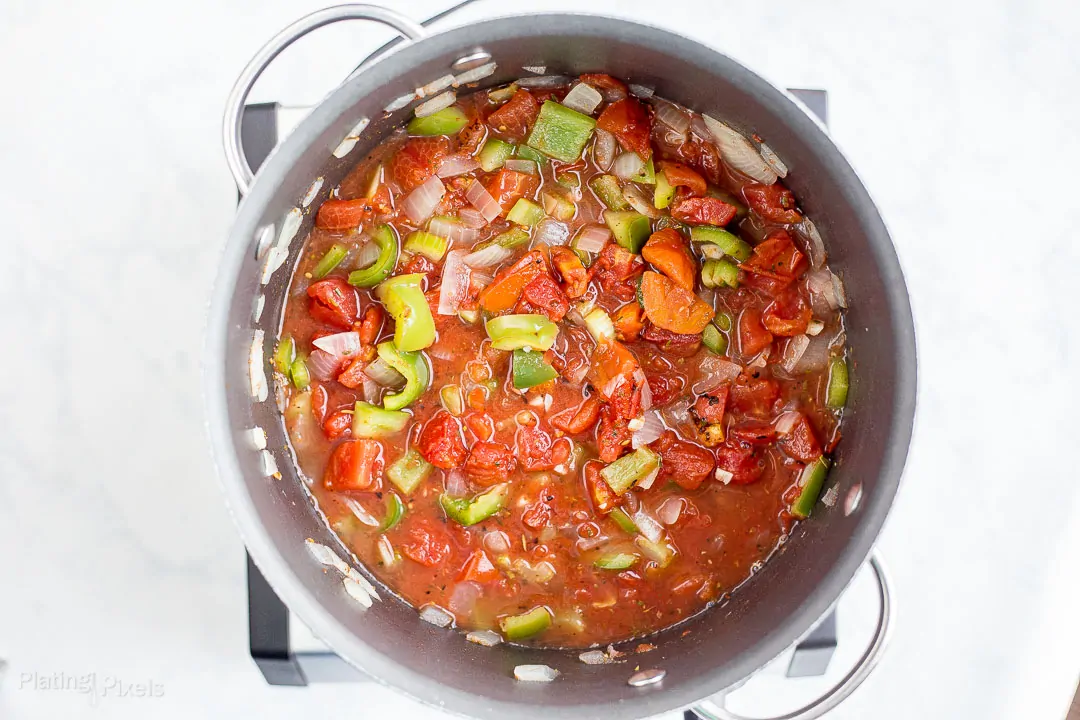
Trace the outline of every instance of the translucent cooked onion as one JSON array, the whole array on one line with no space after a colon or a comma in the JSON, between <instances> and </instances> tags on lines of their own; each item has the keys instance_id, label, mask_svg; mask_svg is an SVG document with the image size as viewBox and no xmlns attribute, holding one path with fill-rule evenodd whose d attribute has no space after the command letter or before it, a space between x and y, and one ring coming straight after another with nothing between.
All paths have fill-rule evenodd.
<instances>
[{"instance_id":1,"label":"translucent cooked onion","mask_svg":"<svg viewBox=\"0 0 1080 720\"><path fill-rule=\"evenodd\" d=\"M481 630L479 631L471 631L466 635L466 639L471 642L487 647L494 647L502 642L502 637L497 633L491 630Z\"/></svg>"},{"instance_id":2,"label":"translucent cooked onion","mask_svg":"<svg viewBox=\"0 0 1080 720\"><path fill-rule=\"evenodd\" d=\"M495 62L490 62L462 73L453 78L453 83L456 87L479 81L491 75L495 72L497 66Z\"/></svg>"},{"instance_id":3,"label":"translucent cooked onion","mask_svg":"<svg viewBox=\"0 0 1080 720\"><path fill-rule=\"evenodd\" d=\"M372 597L361 584L351 577L343 577L342 582L343 586L349 596L355 600L361 605L366 608L372 607L373 602Z\"/></svg>"},{"instance_id":4,"label":"translucent cooked onion","mask_svg":"<svg viewBox=\"0 0 1080 720\"><path fill-rule=\"evenodd\" d=\"M511 158L504 161L504 168L511 171L534 175L540 174L536 162L532 160L520 158Z\"/></svg>"},{"instance_id":5,"label":"translucent cooked onion","mask_svg":"<svg viewBox=\"0 0 1080 720\"><path fill-rule=\"evenodd\" d=\"M613 662L613 659L602 650L591 650L580 653L578 657L581 662L588 665L593 665L608 664Z\"/></svg>"},{"instance_id":6,"label":"translucent cooked onion","mask_svg":"<svg viewBox=\"0 0 1080 720\"><path fill-rule=\"evenodd\" d=\"M513 255L513 251L510 249L497 244L493 244L468 254L464 257L463 262L470 267L475 268L482 268L495 267Z\"/></svg>"},{"instance_id":7,"label":"translucent cooked onion","mask_svg":"<svg viewBox=\"0 0 1080 720\"><path fill-rule=\"evenodd\" d=\"M354 516L366 525L373 527L379 526L380 522L355 499L346 497L344 502Z\"/></svg>"},{"instance_id":8,"label":"translucent cooked onion","mask_svg":"<svg viewBox=\"0 0 1080 720\"><path fill-rule=\"evenodd\" d=\"M438 93L450 87L454 84L454 76L451 74L446 74L427 84L420 88L416 88L416 96L419 98L429 97Z\"/></svg>"},{"instance_id":9,"label":"translucent cooked onion","mask_svg":"<svg viewBox=\"0 0 1080 720\"><path fill-rule=\"evenodd\" d=\"M521 78L515 82L519 87L530 88L553 88L567 85L571 79L563 75L541 75L541 76Z\"/></svg>"},{"instance_id":10,"label":"translucent cooked onion","mask_svg":"<svg viewBox=\"0 0 1080 720\"><path fill-rule=\"evenodd\" d=\"M656 511L658 520L666 526L671 526L675 524L681 516L686 504L686 499L679 497L669 497L663 501Z\"/></svg>"},{"instance_id":11,"label":"translucent cooked onion","mask_svg":"<svg viewBox=\"0 0 1080 720\"><path fill-rule=\"evenodd\" d=\"M481 593L481 588L477 583L470 581L462 581L454 589L451 594L448 601L449 610L454 613L457 617L467 617L471 615L475 607L477 600Z\"/></svg>"},{"instance_id":12,"label":"translucent cooked onion","mask_svg":"<svg viewBox=\"0 0 1080 720\"><path fill-rule=\"evenodd\" d=\"M510 548L509 538L505 532L497 530L487 532L484 536L483 543L486 549L497 555L501 555L507 553Z\"/></svg>"},{"instance_id":13,"label":"translucent cooked onion","mask_svg":"<svg viewBox=\"0 0 1080 720\"><path fill-rule=\"evenodd\" d=\"M622 187L622 195L624 199L635 211L653 219L660 217L660 211L655 208L640 186L635 183L628 183Z\"/></svg>"},{"instance_id":14,"label":"translucent cooked onion","mask_svg":"<svg viewBox=\"0 0 1080 720\"><path fill-rule=\"evenodd\" d=\"M715 139L724 160L735 169L764 184L770 185L776 182L778 178L777 174L764 160L747 138L718 120L706 115L702 115L706 125Z\"/></svg>"},{"instance_id":15,"label":"translucent cooked onion","mask_svg":"<svg viewBox=\"0 0 1080 720\"><path fill-rule=\"evenodd\" d=\"M636 97L641 99L645 99L653 97L655 91L651 88L637 84L630 84L628 88L631 94Z\"/></svg>"},{"instance_id":16,"label":"translucent cooked onion","mask_svg":"<svg viewBox=\"0 0 1080 720\"><path fill-rule=\"evenodd\" d=\"M418 224L430 217L445 194L445 187L439 178L434 175L408 194L403 202L402 209L406 215L413 223Z\"/></svg>"},{"instance_id":17,"label":"translucent cooked onion","mask_svg":"<svg viewBox=\"0 0 1080 720\"><path fill-rule=\"evenodd\" d=\"M534 240L536 244L541 244L551 246L564 245L569 237L569 227L564 223L550 218L541 222L536 228L534 235Z\"/></svg>"},{"instance_id":18,"label":"translucent cooked onion","mask_svg":"<svg viewBox=\"0 0 1080 720\"><path fill-rule=\"evenodd\" d=\"M763 160L767 163L780 178L785 178L788 172L787 166L767 144L761 143L758 148Z\"/></svg>"},{"instance_id":19,"label":"translucent cooked onion","mask_svg":"<svg viewBox=\"0 0 1080 720\"><path fill-rule=\"evenodd\" d=\"M824 300L830 309L835 310L841 307L840 302L836 290L837 287L833 280L833 274L826 268L821 268L807 273L807 286L812 295L818 296Z\"/></svg>"},{"instance_id":20,"label":"translucent cooked onion","mask_svg":"<svg viewBox=\"0 0 1080 720\"><path fill-rule=\"evenodd\" d=\"M464 174L473 171L480 167L479 162L473 157L466 155L455 154L447 157L441 162L437 171L437 175L441 178L448 178Z\"/></svg>"},{"instance_id":21,"label":"translucent cooked onion","mask_svg":"<svg viewBox=\"0 0 1080 720\"><path fill-rule=\"evenodd\" d=\"M782 358L782 365L785 370L790 373L794 371L799 361L802 357L810 343L810 338L804 334L800 334L790 338L785 346Z\"/></svg>"},{"instance_id":22,"label":"translucent cooked onion","mask_svg":"<svg viewBox=\"0 0 1080 720\"><path fill-rule=\"evenodd\" d=\"M781 435L785 435L789 433L801 414L795 411L788 411L781 414L777 419L774 426L777 432Z\"/></svg>"},{"instance_id":23,"label":"translucent cooked onion","mask_svg":"<svg viewBox=\"0 0 1080 720\"><path fill-rule=\"evenodd\" d=\"M650 515L642 507L636 512L632 516L635 523L643 535L649 540L654 543L658 542L662 539L664 532L663 527Z\"/></svg>"},{"instance_id":24,"label":"translucent cooked onion","mask_svg":"<svg viewBox=\"0 0 1080 720\"><path fill-rule=\"evenodd\" d=\"M639 368L633 375L634 380L641 386L641 406L644 411L651 410L653 403L651 388L643 371Z\"/></svg>"},{"instance_id":25,"label":"translucent cooked onion","mask_svg":"<svg viewBox=\"0 0 1080 720\"><path fill-rule=\"evenodd\" d=\"M449 90L422 103L415 108L415 113L416 117L421 118L435 113L452 105L456 102L456 94L453 90Z\"/></svg>"},{"instance_id":26,"label":"translucent cooked onion","mask_svg":"<svg viewBox=\"0 0 1080 720\"><path fill-rule=\"evenodd\" d=\"M631 443L634 449L653 442L661 436L665 429L665 427L659 415L654 411L649 411L644 414L644 425L639 429L633 433Z\"/></svg>"},{"instance_id":27,"label":"translucent cooked onion","mask_svg":"<svg viewBox=\"0 0 1080 720\"><path fill-rule=\"evenodd\" d=\"M603 100L603 95L594 88L586 83L582 82L575 85L565 97L562 102L563 105L586 115L591 115Z\"/></svg>"},{"instance_id":28,"label":"translucent cooked onion","mask_svg":"<svg viewBox=\"0 0 1080 720\"><path fill-rule=\"evenodd\" d=\"M734 476L732 472L723 469L718 466L714 474L716 479L723 484L727 485L731 482Z\"/></svg>"},{"instance_id":29,"label":"translucent cooked onion","mask_svg":"<svg viewBox=\"0 0 1080 720\"><path fill-rule=\"evenodd\" d=\"M811 264L815 268L820 268L824 263L826 259L826 252L823 240L815 224L808 218L804 217L803 219L796 227L799 233L807 239Z\"/></svg>"},{"instance_id":30,"label":"translucent cooked onion","mask_svg":"<svg viewBox=\"0 0 1080 720\"><path fill-rule=\"evenodd\" d=\"M706 140L712 143L712 135L709 130L700 114L693 113L691 118L690 127L692 134L703 140Z\"/></svg>"},{"instance_id":31,"label":"translucent cooked onion","mask_svg":"<svg viewBox=\"0 0 1080 720\"><path fill-rule=\"evenodd\" d=\"M489 223L498 217L502 211L501 207L479 181L474 180L466 192L466 198L482 215Z\"/></svg>"},{"instance_id":32,"label":"translucent cooked onion","mask_svg":"<svg viewBox=\"0 0 1080 720\"><path fill-rule=\"evenodd\" d=\"M354 331L349 331L321 337L312 341L312 345L338 358L343 358L356 354L361 348L359 333Z\"/></svg>"},{"instance_id":33,"label":"translucent cooked onion","mask_svg":"<svg viewBox=\"0 0 1080 720\"><path fill-rule=\"evenodd\" d=\"M311 376L318 380L325 382L330 380L337 372L341 364L342 358L320 349L315 349L309 355L306 362L307 367Z\"/></svg>"},{"instance_id":34,"label":"translucent cooked onion","mask_svg":"<svg viewBox=\"0 0 1080 720\"><path fill-rule=\"evenodd\" d=\"M593 146L593 152L594 160L599 168L605 171L610 170L616 154L617 148L617 141L615 137L611 132L599 128L595 130L595 138Z\"/></svg>"},{"instance_id":35,"label":"translucent cooked onion","mask_svg":"<svg viewBox=\"0 0 1080 720\"><path fill-rule=\"evenodd\" d=\"M437 312L441 315L455 315L468 292L470 280L470 268L463 261L468 251L459 249L450 251L446 256L442 273L438 307Z\"/></svg>"},{"instance_id":36,"label":"translucent cooked onion","mask_svg":"<svg viewBox=\"0 0 1080 720\"><path fill-rule=\"evenodd\" d=\"M484 227L488 222L484 216L476 209L471 207L465 207L458 210L458 215L463 224L472 229L478 229Z\"/></svg>"},{"instance_id":37,"label":"translucent cooked onion","mask_svg":"<svg viewBox=\"0 0 1080 720\"><path fill-rule=\"evenodd\" d=\"M660 123L676 131L684 137L690 126L691 120L686 111L672 103L656 98L654 101L654 107L656 108L655 119Z\"/></svg>"},{"instance_id":38,"label":"translucent cooked onion","mask_svg":"<svg viewBox=\"0 0 1080 720\"><path fill-rule=\"evenodd\" d=\"M514 676L518 681L527 682L552 682L560 675L559 671L546 665L519 665L514 668Z\"/></svg>"},{"instance_id":39,"label":"translucent cooked onion","mask_svg":"<svg viewBox=\"0 0 1080 720\"><path fill-rule=\"evenodd\" d=\"M364 368L363 373L369 378L381 386L386 387L397 387L405 384L406 379L403 375L393 368L380 357Z\"/></svg>"},{"instance_id":40,"label":"translucent cooked onion","mask_svg":"<svg viewBox=\"0 0 1080 720\"><path fill-rule=\"evenodd\" d=\"M623 180L627 180L641 172L645 164L641 157L635 153L627 151L619 154L615 159L612 171L617 177Z\"/></svg>"},{"instance_id":41,"label":"translucent cooked onion","mask_svg":"<svg viewBox=\"0 0 1080 720\"><path fill-rule=\"evenodd\" d=\"M610 240L612 236L612 234L609 228L597 225L588 225L582 229L575 241L574 246L580 250L591 253L599 253Z\"/></svg>"},{"instance_id":42,"label":"translucent cooked onion","mask_svg":"<svg viewBox=\"0 0 1080 720\"><path fill-rule=\"evenodd\" d=\"M370 236L365 243L360 248L357 254L356 261L356 269L363 269L372 265L377 261L380 254L380 250L376 243L371 241Z\"/></svg>"},{"instance_id":43,"label":"translucent cooked onion","mask_svg":"<svg viewBox=\"0 0 1080 720\"><path fill-rule=\"evenodd\" d=\"M459 244L471 244L476 240L478 233L476 229L468 226L461 222L457 222L451 219L440 216L432 219L429 223L428 228L428 232L445 238L452 243Z\"/></svg>"},{"instance_id":44,"label":"translucent cooked onion","mask_svg":"<svg viewBox=\"0 0 1080 720\"><path fill-rule=\"evenodd\" d=\"M455 468L444 472L444 488L447 494L451 497L462 497L468 494L468 485L464 471L459 468Z\"/></svg>"},{"instance_id":45,"label":"translucent cooked onion","mask_svg":"<svg viewBox=\"0 0 1080 720\"><path fill-rule=\"evenodd\" d=\"M693 388L694 393L699 394L710 392L721 386L723 383L732 381L742 373L742 367L738 364L725 359L713 356L708 356L700 362L701 377Z\"/></svg>"},{"instance_id":46,"label":"translucent cooked onion","mask_svg":"<svg viewBox=\"0 0 1080 720\"><path fill-rule=\"evenodd\" d=\"M377 551L379 555L380 560L385 567L391 567L396 564L397 558L391 542L385 535L381 535L376 544Z\"/></svg>"},{"instance_id":47,"label":"translucent cooked onion","mask_svg":"<svg viewBox=\"0 0 1080 720\"><path fill-rule=\"evenodd\" d=\"M430 604L424 606L419 613L420 618L425 621L438 627L444 628L450 626L454 621L453 616L447 611L436 605Z\"/></svg>"}]
</instances>

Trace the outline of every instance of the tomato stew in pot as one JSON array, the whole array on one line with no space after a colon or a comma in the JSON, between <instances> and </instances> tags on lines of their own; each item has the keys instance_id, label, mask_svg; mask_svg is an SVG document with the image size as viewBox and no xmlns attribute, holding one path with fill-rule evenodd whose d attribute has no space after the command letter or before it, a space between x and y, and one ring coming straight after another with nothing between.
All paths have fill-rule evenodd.
<instances>
[{"instance_id":1,"label":"tomato stew in pot","mask_svg":"<svg viewBox=\"0 0 1080 720\"><path fill-rule=\"evenodd\" d=\"M462 629L495 631L509 642L579 648L640 636L686 619L731 592L757 570L817 501L836 442L848 384L841 284L827 267L820 238L779 178L788 172L774 152L716 120L638 91L606 74L559 82L546 78L469 94L412 120L361 162L321 206L294 277L273 364L295 457L334 530L386 585L415 607L438 606Z\"/></svg>"}]
</instances>

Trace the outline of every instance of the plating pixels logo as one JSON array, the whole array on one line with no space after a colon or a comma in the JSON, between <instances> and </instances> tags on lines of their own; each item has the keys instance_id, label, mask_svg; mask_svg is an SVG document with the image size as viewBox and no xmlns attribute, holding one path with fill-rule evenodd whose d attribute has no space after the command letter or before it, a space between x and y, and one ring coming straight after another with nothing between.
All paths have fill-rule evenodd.
<instances>
[{"instance_id":1,"label":"plating pixels logo","mask_svg":"<svg viewBox=\"0 0 1080 720\"><path fill-rule=\"evenodd\" d=\"M151 699L163 697L165 693L163 684L147 679L134 680L113 675L98 674L97 672L80 673L56 672L51 673L23 672L19 674L18 689L39 692L67 692L86 695L93 706L104 700L125 699Z\"/></svg>"}]
</instances>

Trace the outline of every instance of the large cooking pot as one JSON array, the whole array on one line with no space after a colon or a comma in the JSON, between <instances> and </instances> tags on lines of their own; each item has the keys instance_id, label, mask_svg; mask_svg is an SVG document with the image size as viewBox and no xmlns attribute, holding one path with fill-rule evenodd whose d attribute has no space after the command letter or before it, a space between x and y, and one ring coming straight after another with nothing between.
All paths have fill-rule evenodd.
<instances>
[{"instance_id":1,"label":"large cooking pot","mask_svg":"<svg viewBox=\"0 0 1080 720\"><path fill-rule=\"evenodd\" d=\"M793 98L719 52L669 32L623 20L572 14L545 14L495 19L428 35L420 25L381 7L354 5L321 10L286 29L263 48L242 75L231 97L225 123L228 160L245 196L221 260L207 331L205 386L211 438L228 503L253 559L284 602L338 654L372 677L419 700L461 714L485 718L550 718L641 717L692 705L738 684L803 636L830 609L870 553L896 493L908 449L916 398L916 356L913 325L903 277L886 228L858 177L818 123ZM828 484L837 488L832 505L820 504L765 568L722 604L656 637L658 649L629 663L587 666L572 653L502 646L487 648L467 642L461 634L422 622L415 611L386 591L366 610L344 591L339 573L329 571L310 554L308 538L331 547L360 567L327 527L293 462L272 387L267 388L268 356L280 327L291 275L315 209L352 166L411 113L413 91L451 73L460 74L492 60L498 68L479 82L484 88L525 75L524 67L546 66L548 74L603 71L655 89L658 94L762 136L792 170L786 181L823 234L832 266L844 279L850 304L847 319L854 371L842 436ZM407 40L360 69L318 106L269 157L254 180L239 148L239 119L248 89L266 65L293 40L322 25L348 18L373 20L398 30ZM865 677L883 646L888 623L883 619L862 661L832 693L794 717L815 717L837 703ZM563 674L551 684L521 683L511 677L515 665L543 663ZM698 706L703 715L732 717L718 702ZM880 566L876 562L885 618L889 603ZM637 664L654 672L631 675Z\"/></svg>"}]
</instances>

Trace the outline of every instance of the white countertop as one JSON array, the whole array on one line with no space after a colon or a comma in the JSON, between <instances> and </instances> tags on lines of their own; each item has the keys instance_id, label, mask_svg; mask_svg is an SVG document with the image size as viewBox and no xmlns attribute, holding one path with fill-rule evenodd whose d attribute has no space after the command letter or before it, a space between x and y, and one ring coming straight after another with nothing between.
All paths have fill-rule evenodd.
<instances>
[{"instance_id":1,"label":"white countertop","mask_svg":"<svg viewBox=\"0 0 1080 720\"><path fill-rule=\"evenodd\" d=\"M378 717L437 717L375 685L268 688L247 654L243 549L223 506L203 435L199 367L206 303L236 201L218 141L221 106L236 73L265 38L319 3L315 0L51 3L7 0L0 5L0 53L6 109L0 117L0 216L5 233L0 271L4 367L0 393L0 655L9 665L0 685L0 718ZM899 625L886 658L865 686L830 718L1063 718L1079 673L1080 490L1074 458L1080 318L1074 306L1080 260L1072 170L1080 161L1075 119L1080 113L1080 5L1012 0L952 5L938 1L737 4L669 0L655 22L719 47L783 85L829 89L832 129L877 199L904 261L918 325L921 379L919 415L905 483L880 544L891 565L899 601ZM388 36L355 26L328 29L289 54L258 89L257 98L314 103L367 50ZM592 10L645 19L656 2L596 2ZM102 698L45 686L94 672ZM426 18L446 2L409 0L408 12ZM480 17L497 5L486 0L462 17ZM529 3L529 8L581 6L569 1Z\"/></svg>"}]
</instances>

